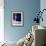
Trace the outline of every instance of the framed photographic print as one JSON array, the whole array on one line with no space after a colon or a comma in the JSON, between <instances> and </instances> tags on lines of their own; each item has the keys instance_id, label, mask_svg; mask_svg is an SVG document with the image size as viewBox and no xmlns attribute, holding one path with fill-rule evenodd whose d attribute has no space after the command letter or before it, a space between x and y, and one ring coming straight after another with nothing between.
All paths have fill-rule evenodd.
<instances>
[{"instance_id":1,"label":"framed photographic print","mask_svg":"<svg viewBox=\"0 0 46 46\"><path fill-rule=\"evenodd\" d=\"M16 12L12 12L12 25L15 26L23 26L24 23L22 22L24 21L23 18L23 12L19 11L14 11Z\"/></svg>"}]
</instances>

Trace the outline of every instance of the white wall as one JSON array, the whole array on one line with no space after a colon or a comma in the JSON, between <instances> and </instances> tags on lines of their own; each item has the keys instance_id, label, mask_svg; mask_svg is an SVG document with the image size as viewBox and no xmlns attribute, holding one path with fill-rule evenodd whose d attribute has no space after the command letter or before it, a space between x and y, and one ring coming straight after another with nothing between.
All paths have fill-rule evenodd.
<instances>
[{"instance_id":1,"label":"white wall","mask_svg":"<svg viewBox=\"0 0 46 46\"><path fill-rule=\"evenodd\" d=\"M0 42L3 42L4 40L4 1L2 0L0 0Z\"/></svg>"}]
</instances>

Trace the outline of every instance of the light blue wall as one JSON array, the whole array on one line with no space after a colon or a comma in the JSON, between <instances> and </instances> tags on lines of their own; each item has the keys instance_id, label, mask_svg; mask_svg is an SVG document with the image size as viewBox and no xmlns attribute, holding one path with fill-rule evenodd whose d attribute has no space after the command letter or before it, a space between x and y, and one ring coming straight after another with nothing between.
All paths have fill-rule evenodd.
<instances>
[{"instance_id":1,"label":"light blue wall","mask_svg":"<svg viewBox=\"0 0 46 46\"><path fill-rule=\"evenodd\" d=\"M40 6L40 1L38 0L4 0L5 3L3 4L5 5L4 10L4 30L5 34L4 32L5 38L5 40L10 41L17 41L21 38L25 36L30 30L31 32L33 18L36 17L36 14L35 14L38 10L39 12ZM11 24L12 11L24 11L24 27L12 27Z\"/></svg>"},{"instance_id":2,"label":"light blue wall","mask_svg":"<svg viewBox=\"0 0 46 46\"><path fill-rule=\"evenodd\" d=\"M43 23L41 20L40 25L41 25L46 27L46 10L43 12L42 18L43 16ZM40 10L43 11L41 10L46 9L46 4L46 0L41 0L40 3Z\"/></svg>"}]
</instances>

